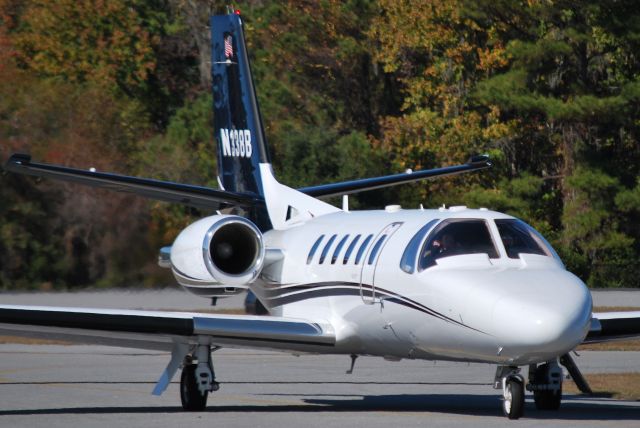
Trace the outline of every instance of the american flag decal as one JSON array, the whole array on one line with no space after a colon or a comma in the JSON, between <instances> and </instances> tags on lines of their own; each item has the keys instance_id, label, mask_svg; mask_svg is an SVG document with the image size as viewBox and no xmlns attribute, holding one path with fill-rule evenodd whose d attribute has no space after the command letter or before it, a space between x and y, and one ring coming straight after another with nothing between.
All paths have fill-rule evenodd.
<instances>
[{"instance_id":1,"label":"american flag decal","mask_svg":"<svg viewBox=\"0 0 640 428\"><path fill-rule=\"evenodd\" d=\"M224 43L225 57L230 59L233 55L232 41L232 37L231 35L227 35L224 39Z\"/></svg>"}]
</instances>

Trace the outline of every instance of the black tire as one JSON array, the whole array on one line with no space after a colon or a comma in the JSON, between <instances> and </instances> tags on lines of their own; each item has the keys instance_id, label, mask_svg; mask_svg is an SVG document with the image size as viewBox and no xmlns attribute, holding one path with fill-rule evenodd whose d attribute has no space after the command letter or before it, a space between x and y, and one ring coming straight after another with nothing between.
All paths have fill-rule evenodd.
<instances>
[{"instance_id":1,"label":"black tire","mask_svg":"<svg viewBox=\"0 0 640 428\"><path fill-rule=\"evenodd\" d=\"M503 413L510 419L518 419L523 415L524 407L524 387L522 382L516 379L509 379L506 383L506 387L505 396L503 400Z\"/></svg>"},{"instance_id":2,"label":"black tire","mask_svg":"<svg viewBox=\"0 0 640 428\"><path fill-rule=\"evenodd\" d=\"M536 409L541 410L557 410L560 408L562 395L562 384L560 383L558 390L537 390L533 392ZM548 373L550 368L549 364L543 364L538 366L533 377L533 382L537 384L545 384L549 382L548 377Z\"/></svg>"},{"instance_id":3,"label":"black tire","mask_svg":"<svg viewBox=\"0 0 640 428\"><path fill-rule=\"evenodd\" d=\"M559 409L561 404L562 392L561 388L556 391L551 390L543 391L534 391L534 400L537 410L551 410L555 411Z\"/></svg>"},{"instance_id":4,"label":"black tire","mask_svg":"<svg viewBox=\"0 0 640 428\"><path fill-rule=\"evenodd\" d=\"M189 411L203 411L206 407L208 392L202 394L199 390L196 377L196 364L189 364L184 367L181 374L180 391L181 401L183 409Z\"/></svg>"}]
</instances>

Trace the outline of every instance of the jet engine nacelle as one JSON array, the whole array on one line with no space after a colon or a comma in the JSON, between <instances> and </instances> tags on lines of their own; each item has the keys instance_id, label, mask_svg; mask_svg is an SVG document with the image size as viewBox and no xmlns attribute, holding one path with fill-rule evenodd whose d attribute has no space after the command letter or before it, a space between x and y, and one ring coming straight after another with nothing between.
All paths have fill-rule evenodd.
<instances>
[{"instance_id":1,"label":"jet engine nacelle","mask_svg":"<svg viewBox=\"0 0 640 428\"><path fill-rule=\"evenodd\" d=\"M172 245L170 256L171 268L178 282L189 291L205 296L220 296L226 294L236 294L244 289L259 276L263 266L265 257L265 249L261 231L250 221L237 215L214 215L197 221L182 231Z\"/></svg>"}]
</instances>

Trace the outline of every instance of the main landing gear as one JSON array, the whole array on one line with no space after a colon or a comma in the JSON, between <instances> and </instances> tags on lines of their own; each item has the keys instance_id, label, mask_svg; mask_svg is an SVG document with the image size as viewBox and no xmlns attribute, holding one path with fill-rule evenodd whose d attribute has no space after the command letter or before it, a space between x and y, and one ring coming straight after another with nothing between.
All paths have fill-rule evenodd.
<instances>
[{"instance_id":1,"label":"main landing gear","mask_svg":"<svg viewBox=\"0 0 640 428\"><path fill-rule=\"evenodd\" d=\"M215 374L211 359L211 347L207 345L198 345L194 353L185 357L183 365L180 386L180 390L181 402L184 410L193 411L200 411L204 410L206 406L208 393L219 390L219 384L215 380Z\"/></svg>"}]
</instances>

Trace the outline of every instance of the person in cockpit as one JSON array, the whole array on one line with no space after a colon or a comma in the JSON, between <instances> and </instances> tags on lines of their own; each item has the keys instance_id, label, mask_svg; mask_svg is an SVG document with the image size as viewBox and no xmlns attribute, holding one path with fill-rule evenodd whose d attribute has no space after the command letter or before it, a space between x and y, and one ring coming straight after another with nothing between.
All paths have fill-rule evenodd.
<instances>
[{"instance_id":1,"label":"person in cockpit","mask_svg":"<svg viewBox=\"0 0 640 428\"><path fill-rule=\"evenodd\" d=\"M444 234L441 239L440 246L440 257L454 255L456 251L458 246L456 241L451 234Z\"/></svg>"},{"instance_id":2,"label":"person in cockpit","mask_svg":"<svg viewBox=\"0 0 640 428\"><path fill-rule=\"evenodd\" d=\"M422 258L424 261L429 260L434 260L443 257L454 255L458 246L456 241L451 234L446 233L441 236L434 239L433 240L430 246L425 246L426 251L422 254ZM427 266L427 263L423 263L423 265Z\"/></svg>"}]
</instances>

